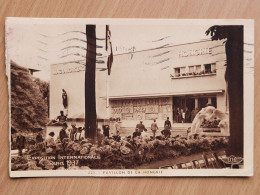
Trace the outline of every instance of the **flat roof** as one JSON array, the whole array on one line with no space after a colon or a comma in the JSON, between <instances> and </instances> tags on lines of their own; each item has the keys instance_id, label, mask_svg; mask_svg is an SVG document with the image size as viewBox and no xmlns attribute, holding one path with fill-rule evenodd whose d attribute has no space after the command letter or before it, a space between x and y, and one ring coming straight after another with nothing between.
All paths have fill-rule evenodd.
<instances>
[{"instance_id":1,"label":"flat roof","mask_svg":"<svg viewBox=\"0 0 260 195\"><path fill-rule=\"evenodd\" d=\"M220 90L216 90L198 91L190 91L186 92L172 93L167 93L143 94L127 95L113 96L109 96L109 99L115 100L118 99L125 99L138 98L142 98L146 97L146 98L163 97L180 96L191 95L208 94L216 94L223 93L226 91L223 89L218 89ZM100 98L107 98L104 96Z\"/></svg>"}]
</instances>

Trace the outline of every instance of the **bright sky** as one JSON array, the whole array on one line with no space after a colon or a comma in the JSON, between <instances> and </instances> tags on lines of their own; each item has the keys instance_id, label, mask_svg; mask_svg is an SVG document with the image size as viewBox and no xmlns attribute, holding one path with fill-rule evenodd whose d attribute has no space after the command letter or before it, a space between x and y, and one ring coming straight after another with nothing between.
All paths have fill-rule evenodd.
<instances>
[{"instance_id":1,"label":"bright sky","mask_svg":"<svg viewBox=\"0 0 260 195\"><path fill-rule=\"evenodd\" d=\"M86 55L86 37L85 32L86 24L97 24L96 32L98 38L105 38L105 24L110 24L111 38L114 54L150 49L159 47L199 41L203 39L208 39L211 37L205 35L205 31L211 26L217 23L208 20L204 20L199 22L195 20L127 20L85 19L47 19L13 18L9 18L6 27L7 59L12 60L22 66L42 70L35 75L45 80L49 80L50 76L50 65L53 64L73 61L78 60L84 60ZM106 55L104 48L105 44L105 40L97 40L97 45L104 47L98 48L97 52Z\"/></svg>"}]
</instances>

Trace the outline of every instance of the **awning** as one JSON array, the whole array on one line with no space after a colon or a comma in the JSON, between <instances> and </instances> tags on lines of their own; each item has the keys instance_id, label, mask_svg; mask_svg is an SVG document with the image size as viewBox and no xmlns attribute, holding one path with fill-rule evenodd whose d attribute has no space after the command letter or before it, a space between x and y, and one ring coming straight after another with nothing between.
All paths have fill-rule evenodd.
<instances>
[{"instance_id":1,"label":"awning","mask_svg":"<svg viewBox=\"0 0 260 195\"><path fill-rule=\"evenodd\" d=\"M148 97L146 98L163 97L177 96L192 95L197 95L202 94L200 95L207 94L217 94L224 93L225 91L224 89L220 89L218 90L213 90L195 91L181 92L167 93L163 93L145 94L127 95L109 96L109 99L124 99L137 98ZM107 97L103 97L101 98L105 98Z\"/></svg>"}]
</instances>

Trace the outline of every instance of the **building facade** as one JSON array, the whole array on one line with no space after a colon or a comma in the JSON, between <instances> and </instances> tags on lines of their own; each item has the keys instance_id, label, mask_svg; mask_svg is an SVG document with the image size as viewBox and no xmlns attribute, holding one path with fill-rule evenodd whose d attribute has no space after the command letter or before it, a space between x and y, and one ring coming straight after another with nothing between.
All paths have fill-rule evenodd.
<instances>
[{"instance_id":1,"label":"building facade","mask_svg":"<svg viewBox=\"0 0 260 195\"><path fill-rule=\"evenodd\" d=\"M224 77L226 68L225 63L226 58L225 47L222 41L203 41L178 45L122 54L114 55L111 75L107 77L107 71L96 70L96 86L97 114L99 118L120 118L122 127L134 127L141 119L148 127L153 119L157 120L158 125L162 127L167 117L174 123L191 123L193 110L197 111L209 104L210 104L222 111L227 112L227 108L226 85ZM74 62L69 63L52 65L51 70L50 95L50 117L55 118L63 108L62 103L62 89L65 89L68 95L68 106L67 110L69 118L80 118L84 117L84 75L85 66ZM97 64L97 67L101 66L105 67L105 63L102 65ZM99 61L106 60L100 57Z\"/></svg>"}]
</instances>

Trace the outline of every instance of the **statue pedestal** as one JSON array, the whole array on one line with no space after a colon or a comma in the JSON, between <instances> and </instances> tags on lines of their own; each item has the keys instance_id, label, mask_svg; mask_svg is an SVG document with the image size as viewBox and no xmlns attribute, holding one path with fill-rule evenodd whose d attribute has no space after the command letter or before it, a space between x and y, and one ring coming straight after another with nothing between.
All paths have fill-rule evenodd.
<instances>
[{"instance_id":1,"label":"statue pedestal","mask_svg":"<svg viewBox=\"0 0 260 195\"><path fill-rule=\"evenodd\" d=\"M221 131L219 127L211 128L203 127L205 128L199 128L199 132L203 132L214 133L221 133Z\"/></svg>"},{"instance_id":2,"label":"statue pedestal","mask_svg":"<svg viewBox=\"0 0 260 195\"><path fill-rule=\"evenodd\" d=\"M230 134L228 133L222 132L220 128L199 128L197 132L196 133L200 135L211 136L224 136L222 137L226 136L230 136ZM193 134L191 133L190 132L188 136Z\"/></svg>"}]
</instances>

